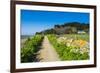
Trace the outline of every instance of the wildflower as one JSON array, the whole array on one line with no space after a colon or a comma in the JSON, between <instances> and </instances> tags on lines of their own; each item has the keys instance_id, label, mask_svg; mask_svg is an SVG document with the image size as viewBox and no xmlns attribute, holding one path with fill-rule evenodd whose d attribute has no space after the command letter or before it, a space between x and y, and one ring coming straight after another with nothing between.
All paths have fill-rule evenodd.
<instances>
[{"instance_id":1,"label":"wildflower","mask_svg":"<svg viewBox=\"0 0 100 73\"><path fill-rule=\"evenodd\" d=\"M88 48L81 48L80 51L81 54L83 54L90 51L89 50Z\"/></svg>"},{"instance_id":2,"label":"wildflower","mask_svg":"<svg viewBox=\"0 0 100 73\"><path fill-rule=\"evenodd\" d=\"M79 49L73 48L75 49L71 49L70 52L77 53L79 52Z\"/></svg>"}]
</instances>

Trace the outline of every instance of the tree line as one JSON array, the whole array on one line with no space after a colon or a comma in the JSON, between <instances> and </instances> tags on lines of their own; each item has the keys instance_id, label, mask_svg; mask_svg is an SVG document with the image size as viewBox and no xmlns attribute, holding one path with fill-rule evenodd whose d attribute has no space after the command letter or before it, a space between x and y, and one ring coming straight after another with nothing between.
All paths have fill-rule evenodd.
<instances>
[{"instance_id":1,"label":"tree line","mask_svg":"<svg viewBox=\"0 0 100 73\"><path fill-rule=\"evenodd\" d=\"M86 23L72 22L69 23L59 24L54 25L54 27L50 29L45 30L40 32L36 32L36 34L66 34L77 33L79 31L83 31L87 33L89 33L89 23L86 24Z\"/></svg>"}]
</instances>

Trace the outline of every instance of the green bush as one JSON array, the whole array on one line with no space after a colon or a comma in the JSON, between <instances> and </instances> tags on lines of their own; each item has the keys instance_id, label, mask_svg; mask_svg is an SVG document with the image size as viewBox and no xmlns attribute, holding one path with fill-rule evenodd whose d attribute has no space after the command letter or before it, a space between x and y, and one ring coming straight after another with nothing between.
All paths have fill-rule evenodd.
<instances>
[{"instance_id":1,"label":"green bush","mask_svg":"<svg viewBox=\"0 0 100 73\"><path fill-rule=\"evenodd\" d=\"M21 48L21 62L33 62L35 59L35 54L38 50L41 43L43 39L43 36L41 35L36 35L31 38L30 39L28 38L25 43L23 48Z\"/></svg>"}]
</instances>

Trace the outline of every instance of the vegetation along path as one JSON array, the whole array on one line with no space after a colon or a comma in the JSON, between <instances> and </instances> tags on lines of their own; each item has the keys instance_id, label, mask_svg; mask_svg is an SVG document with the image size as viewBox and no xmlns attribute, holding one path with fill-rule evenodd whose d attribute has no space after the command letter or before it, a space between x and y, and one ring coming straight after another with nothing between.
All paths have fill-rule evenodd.
<instances>
[{"instance_id":1,"label":"vegetation along path","mask_svg":"<svg viewBox=\"0 0 100 73\"><path fill-rule=\"evenodd\" d=\"M40 62L44 62L55 61L59 61L60 60L57 53L55 49L50 43L46 35L43 40L41 48L42 46L42 49L40 49L39 53L38 51L38 55L37 58L40 59Z\"/></svg>"}]
</instances>

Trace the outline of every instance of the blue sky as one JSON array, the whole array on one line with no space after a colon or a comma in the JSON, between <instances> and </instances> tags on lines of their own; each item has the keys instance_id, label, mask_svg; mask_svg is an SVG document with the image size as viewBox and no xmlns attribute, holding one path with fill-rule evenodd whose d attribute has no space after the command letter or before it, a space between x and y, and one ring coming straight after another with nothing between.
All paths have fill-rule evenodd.
<instances>
[{"instance_id":1,"label":"blue sky","mask_svg":"<svg viewBox=\"0 0 100 73\"><path fill-rule=\"evenodd\" d=\"M35 32L39 32L45 30L49 28L53 28L55 26L53 25L60 24L61 24L69 22L76 22L85 23L89 23L89 13L85 13L81 12L82 13L76 12L62 12L48 11L43 11L29 10L21 10L21 35L31 35L37 33Z\"/></svg>"}]
</instances>

